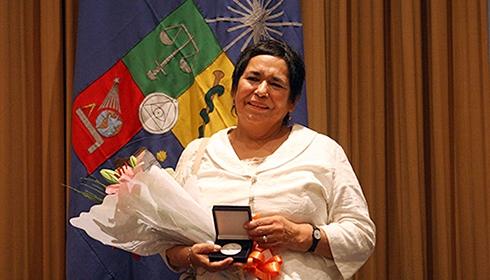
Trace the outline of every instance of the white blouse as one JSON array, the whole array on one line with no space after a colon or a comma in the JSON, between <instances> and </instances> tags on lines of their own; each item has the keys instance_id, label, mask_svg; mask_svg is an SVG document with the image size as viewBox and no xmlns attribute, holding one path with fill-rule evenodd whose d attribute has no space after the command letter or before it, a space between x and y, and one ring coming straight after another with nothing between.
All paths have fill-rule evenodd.
<instances>
[{"instance_id":1,"label":"white blouse","mask_svg":"<svg viewBox=\"0 0 490 280\"><path fill-rule=\"evenodd\" d=\"M176 169L176 179L186 188L192 183L192 189L210 208L214 205L250 205L253 212L263 216L279 214L296 223L309 223L314 224L323 230L328 238L333 256L332 260L314 254L285 250L279 253L284 259L278 279L348 279L363 265L374 249L375 239L375 226L369 216L367 205L361 188L353 170L342 148L332 139L300 125L294 125L288 139L272 154L267 157L259 165L250 165L238 158L228 138L229 128L219 131L210 138L202 158L201 165L195 177L191 171L194 160L202 139L193 140L183 152ZM240 278L255 279L249 275L244 275L234 269L220 273L198 272L198 279L221 279Z\"/></svg>"}]
</instances>

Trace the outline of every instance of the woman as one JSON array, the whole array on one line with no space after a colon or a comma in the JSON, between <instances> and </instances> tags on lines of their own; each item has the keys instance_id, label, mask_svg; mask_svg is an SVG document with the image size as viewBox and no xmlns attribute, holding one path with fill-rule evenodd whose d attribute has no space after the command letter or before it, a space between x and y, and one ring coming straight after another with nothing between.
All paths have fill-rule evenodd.
<instances>
[{"instance_id":1,"label":"woman","mask_svg":"<svg viewBox=\"0 0 490 280\"><path fill-rule=\"evenodd\" d=\"M249 205L254 213L259 213L260 217L244 225L251 239L264 248L270 248L284 259L278 279L335 279L350 278L362 265L372 252L375 242L375 227L369 216L367 205L360 186L344 152L340 146L331 139L299 125L288 126L289 116L300 96L305 73L303 62L299 56L284 43L268 39L248 48L241 55L234 71L232 80L232 93L238 121L237 126L220 131L211 137L205 145L202 138L191 142L183 153L177 167L177 180L185 186L193 184L199 189L201 198L209 205ZM203 243L190 246L175 246L165 251L166 262L174 269L181 271L190 268L197 269L197 277L204 279L224 279L255 278L243 272L238 265L233 265L232 257L216 262L210 262L207 254L220 250L218 245Z\"/></svg>"}]
</instances>

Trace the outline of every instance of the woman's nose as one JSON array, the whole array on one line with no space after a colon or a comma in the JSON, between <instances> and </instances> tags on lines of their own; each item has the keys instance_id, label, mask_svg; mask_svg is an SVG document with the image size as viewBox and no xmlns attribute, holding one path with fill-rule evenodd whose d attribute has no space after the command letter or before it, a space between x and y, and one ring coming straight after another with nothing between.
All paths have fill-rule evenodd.
<instances>
[{"instance_id":1,"label":"woman's nose","mask_svg":"<svg viewBox=\"0 0 490 280\"><path fill-rule=\"evenodd\" d=\"M268 96L267 89L268 91L268 86L266 81L262 81L258 86L255 92L259 97L264 97Z\"/></svg>"}]
</instances>

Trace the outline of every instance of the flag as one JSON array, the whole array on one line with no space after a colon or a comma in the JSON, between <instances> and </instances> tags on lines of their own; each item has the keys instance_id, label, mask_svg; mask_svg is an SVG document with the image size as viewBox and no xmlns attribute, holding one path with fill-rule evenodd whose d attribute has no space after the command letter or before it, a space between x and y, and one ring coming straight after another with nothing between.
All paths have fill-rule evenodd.
<instances>
[{"instance_id":1,"label":"flag","mask_svg":"<svg viewBox=\"0 0 490 280\"><path fill-rule=\"evenodd\" d=\"M127 1L105 0L79 0L78 35L72 108L72 152L70 185L82 186L81 180L89 176L99 177L100 168L114 169L120 162L144 147L153 153L163 167L174 167L184 147L195 138L212 135L216 131L235 124L236 120L232 113L231 74L239 53L246 47L261 38L270 37L287 41L293 48L302 54L302 30L299 1L267 0L141 0ZM159 256L140 257L102 244L90 238L82 231L67 224L66 268L67 279L177 279L178 275L169 270ZM69 217L77 216L83 211L88 211L93 202L73 192L69 202ZM307 125L306 97L304 93L293 115L293 121Z\"/></svg>"}]
</instances>

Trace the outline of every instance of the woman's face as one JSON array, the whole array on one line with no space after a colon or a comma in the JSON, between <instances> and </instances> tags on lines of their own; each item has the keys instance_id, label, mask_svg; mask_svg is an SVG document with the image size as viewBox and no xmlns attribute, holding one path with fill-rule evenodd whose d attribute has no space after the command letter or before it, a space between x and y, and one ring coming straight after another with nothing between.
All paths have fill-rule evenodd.
<instances>
[{"instance_id":1,"label":"woman's face","mask_svg":"<svg viewBox=\"0 0 490 280\"><path fill-rule=\"evenodd\" d=\"M294 103L289 100L290 90L288 67L286 63L283 59L269 55L259 55L251 58L245 70L239 80L238 84L234 97L238 120L239 125L244 123L257 124L264 128L270 128L277 125L281 126L284 118L288 112L292 112L294 108Z\"/></svg>"}]
</instances>

